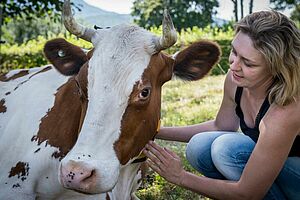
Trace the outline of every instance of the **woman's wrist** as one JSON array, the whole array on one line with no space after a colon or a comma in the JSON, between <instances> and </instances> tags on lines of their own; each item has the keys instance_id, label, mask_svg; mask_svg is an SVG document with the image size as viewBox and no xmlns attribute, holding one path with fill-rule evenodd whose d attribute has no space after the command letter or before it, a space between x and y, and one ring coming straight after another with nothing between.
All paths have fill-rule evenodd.
<instances>
[{"instance_id":1,"label":"woman's wrist","mask_svg":"<svg viewBox=\"0 0 300 200\"><path fill-rule=\"evenodd\" d=\"M186 187L186 177L187 177L189 172L188 172L184 170L183 169L179 176L178 182L176 183L175 184L181 187Z\"/></svg>"}]
</instances>

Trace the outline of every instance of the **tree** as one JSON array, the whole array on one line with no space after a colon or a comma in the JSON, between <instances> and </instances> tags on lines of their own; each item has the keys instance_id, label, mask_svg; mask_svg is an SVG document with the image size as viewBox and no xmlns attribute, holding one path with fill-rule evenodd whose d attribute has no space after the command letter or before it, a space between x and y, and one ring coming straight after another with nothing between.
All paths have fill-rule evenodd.
<instances>
[{"instance_id":1,"label":"tree","mask_svg":"<svg viewBox=\"0 0 300 200\"><path fill-rule=\"evenodd\" d=\"M253 11L253 0L250 0L249 5L249 13L250 15Z\"/></svg>"},{"instance_id":2,"label":"tree","mask_svg":"<svg viewBox=\"0 0 300 200\"><path fill-rule=\"evenodd\" d=\"M1 40L4 31L5 40L10 43L13 42L21 43L25 41L36 37L39 35L47 36L53 33L58 33L61 29L60 25L62 5L63 5L63 0L1 0L0 3L0 44L5 42ZM81 11L79 1L75 1L78 3L76 4L71 3L77 10ZM4 23L4 30L2 30L2 27Z\"/></svg>"},{"instance_id":3,"label":"tree","mask_svg":"<svg viewBox=\"0 0 300 200\"><path fill-rule=\"evenodd\" d=\"M299 0L269 0L271 1L269 2L274 4L274 8L278 10L283 10L287 8L296 8L297 6L298 4L299 6Z\"/></svg>"},{"instance_id":4,"label":"tree","mask_svg":"<svg viewBox=\"0 0 300 200\"><path fill-rule=\"evenodd\" d=\"M52 37L59 34L59 33L63 33L65 30L62 23L57 21L58 22L54 22L50 16L46 16L42 18L39 18L35 16L32 16L34 20L26 20L26 19L25 15L24 17L16 17L14 20L7 23L2 26L2 37L5 42L11 44L21 44L30 40L39 37L37 36L42 36L46 38Z\"/></svg>"},{"instance_id":5,"label":"tree","mask_svg":"<svg viewBox=\"0 0 300 200\"><path fill-rule=\"evenodd\" d=\"M298 4L295 9L291 14L291 17L290 18L296 22L298 26L299 29L300 27L300 4Z\"/></svg>"},{"instance_id":6,"label":"tree","mask_svg":"<svg viewBox=\"0 0 300 200\"><path fill-rule=\"evenodd\" d=\"M203 0L134 0L133 4L133 8L131 14L134 18L134 22L143 27L147 29L153 26L158 27L161 25L163 12L164 9L167 8L171 16L175 26L177 30L185 29L193 26L204 27L212 23L213 22L212 17L216 14L216 10L214 8L219 6L218 0L209 0L211 1Z\"/></svg>"},{"instance_id":7,"label":"tree","mask_svg":"<svg viewBox=\"0 0 300 200\"><path fill-rule=\"evenodd\" d=\"M238 21L239 20L238 15L238 1L236 0L230 0L233 2L234 6L234 11L233 9L235 16L235 21Z\"/></svg>"},{"instance_id":8,"label":"tree","mask_svg":"<svg viewBox=\"0 0 300 200\"><path fill-rule=\"evenodd\" d=\"M286 8L293 9L292 13L290 18L295 21L298 25L299 27L300 21L300 4L299 0L269 0L271 1L269 2L274 4L274 8L278 10L285 10Z\"/></svg>"},{"instance_id":9,"label":"tree","mask_svg":"<svg viewBox=\"0 0 300 200\"><path fill-rule=\"evenodd\" d=\"M26 16L29 21L32 17L33 12L35 16L40 17L54 13L54 14L58 14L59 11L61 11L62 5L62 0L2 0L0 3L0 8L2 11L2 16L4 23L6 23L12 19L16 18L17 16L22 17Z\"/></svg>"},{"instance_id":10,"label":"tree","mask_svg":"<svg viewBox=\"0 0 300 200\"><path fill-rule=\"evenodd\" d=\"M60 0L1 0L0 5L0 43L4 43L1 41L2 31L2 27L3 23L6 24L14 19L21 18L25 18L27 22L29 22L35 18L33 17L41 18L39 17L52 16L55 20L59 19L58 16L58 12L61 11L62 5L62 1Z\"/></svg>"},{"instance_id":11,"label":"tree","mask_svg":"<svg viewBox=\"0 0 300 200\"><path fill-rule=\"evenodd\" d=\"M295 21L299 26L300 22L300 4L299 0L269 0L271 1L269 2L274 4L274 8L278 10L283 10L287 8L292 9L293 9L292 13L291 14L291 19Z\"/></svg>"}]
</instances>

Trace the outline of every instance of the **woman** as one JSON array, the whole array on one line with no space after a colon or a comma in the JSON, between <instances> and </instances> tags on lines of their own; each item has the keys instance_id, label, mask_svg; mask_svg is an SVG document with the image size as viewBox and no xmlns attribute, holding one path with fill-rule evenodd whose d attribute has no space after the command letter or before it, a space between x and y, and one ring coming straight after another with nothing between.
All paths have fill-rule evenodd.
<instances>
[{"instance_id":1,"label":"woman","mask_svg":"<svg viewBox=\"0 0 300 200\"><path fill-rule=\"evenodd\" d=\"M225 79L223 100L217 115L214 120L191 126L181 127L170 127L162 128L156 137L160 139L188 142L186 153L187 159L194 168L205 176L198 176L184 170L179 157L174 153L167 149L159 146L153 142L149 142L144 150L149 166L168 181L198 193L214 199L300 199L300 50L300 32L294 23L281 13L274 11L262 11L248 15L236 24L236 34L232 42L232 49L229 57L230 69ZM237 132L240 126L242 134Z\"/></svg>"}]
</instances>

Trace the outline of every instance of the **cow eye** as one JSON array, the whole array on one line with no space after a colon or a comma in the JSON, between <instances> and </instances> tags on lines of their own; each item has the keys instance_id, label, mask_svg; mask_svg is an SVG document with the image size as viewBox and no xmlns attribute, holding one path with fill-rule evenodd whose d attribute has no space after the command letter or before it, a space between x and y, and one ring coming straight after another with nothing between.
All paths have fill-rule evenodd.
<instances>
[{"instance_id":1,"label":"cow eye","mask_svg":"<svg viewBox=\"0 0 300 200\"><path fill-rule=\"evenodd\" d=\"M150 88L147 87L147 88L142 89L142 90L139 95L139 98L142 100L146 100L150 95L150 90L151 92Z\"/></svg>"}]
</instances>

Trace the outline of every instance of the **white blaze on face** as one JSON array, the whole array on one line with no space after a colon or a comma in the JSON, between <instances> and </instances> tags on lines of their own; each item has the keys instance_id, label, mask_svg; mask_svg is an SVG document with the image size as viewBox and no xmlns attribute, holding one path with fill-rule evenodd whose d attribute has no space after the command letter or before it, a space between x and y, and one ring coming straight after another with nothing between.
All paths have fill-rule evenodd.
<instances>
[{"instance_id":1,"label":"white blaze on face","mask_svg":"<svg viewBox=\"0 0 300 200\"><path fill-rule=\"evenodd\" d=\"M116 182L119 175L120 163L114 149L114 143L119 139L122 118L128 103L129 97L136 82L141 79L143 73L149 63L153 46L152 42L153 38L152 34L136 26L119 25L107 30L99 30L92 40L95 48L93 55L89 62L88 75L88 106L82 129L76 144L70 153L63 159L62 163L72 160L78 161L77 157L83 154L92 156L84 161L90 164L96 169L98 186L102 191L111 189Z\"/></svg>"}]
</instances>

